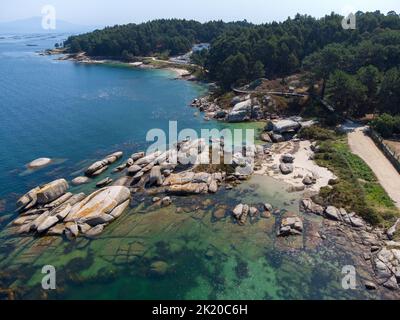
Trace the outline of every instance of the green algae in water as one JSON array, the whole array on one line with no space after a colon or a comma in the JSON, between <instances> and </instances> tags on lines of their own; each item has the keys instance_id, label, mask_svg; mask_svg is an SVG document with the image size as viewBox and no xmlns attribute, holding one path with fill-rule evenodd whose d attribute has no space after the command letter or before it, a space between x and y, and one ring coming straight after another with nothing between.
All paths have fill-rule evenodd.
<instances>
[{"instance_id":1,"label":"green algae in water","mask_svg":"<svg viewBox=\"0 0 400 320\"><path fill-rule=\"evenodd\" d=\"M328 248L318 249L306 248L301 237L286 239L276 239L276 230L280 215L239 226L228 213L224 219L217 221L212 216L213 211L220 207L231 209L240 202L260 206L267 201L277 208L298 213L300 194L287 192L287 185L268 177L255 176L231 191L222 190L215 195L180 198L174 198L171 206L162 208L146 203L131 209L106 228L104 233L97 239L88 242L84 239L68 242L59 238L27 240L18 248L18 239L5 239L13 242L18 251L12 251L7 262L0 262L2 269L13 268L23 274L25 266L30 266L31 278L25 274L15 284L31 287L30 297L41 297L38 282L40 278L40 267L45 264L55 264L57 269L59 290L50 294L50 298L65 299L288 299L357 298L368 297L364 291L347 292L340 287L340 265L351 263L351 258ZM159 273L153 271L151 266L155 263L166 265L166 271ZM177 213L178 206L187 210ZM36 245L41 241L43 246Z\"/></svg>"}]
</instances>

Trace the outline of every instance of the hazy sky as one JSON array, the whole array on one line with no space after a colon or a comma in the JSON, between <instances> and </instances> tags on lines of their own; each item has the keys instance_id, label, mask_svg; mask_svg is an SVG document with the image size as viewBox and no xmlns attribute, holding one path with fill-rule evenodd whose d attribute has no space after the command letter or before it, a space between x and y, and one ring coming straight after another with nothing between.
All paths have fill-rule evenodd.
<instances>
[{"instance_id":1,"label":"hazy sky","mask_svg":"<svg viewBox=\"0 0 400 320\"><path fill-rule=\"evenodd\" d=\"M269 22L275 20L280 21L299 13L305 13L319 17L334 11L338 13L357 11L372 11L379 10L385 13L391 10L400 11L400 0L262 0L0 0L0 21L9 21L41 15L41 10L44 5L52 5L56 8L57 18L81 25L109 25L133 22L142 22L157 18L184 18L202 21L221 19L225 21L240 20L246 19L254 23Z\"/></svg>"}]
</instances>

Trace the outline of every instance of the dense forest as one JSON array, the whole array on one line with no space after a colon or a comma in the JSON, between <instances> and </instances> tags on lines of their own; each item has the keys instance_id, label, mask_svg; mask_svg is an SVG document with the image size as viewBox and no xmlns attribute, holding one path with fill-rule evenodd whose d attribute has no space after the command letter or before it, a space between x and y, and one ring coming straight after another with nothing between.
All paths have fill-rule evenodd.
<instances>
[{"instance_id":1,"label":"dense forest","mask_svg":"<svg viewBox=\"0 0 400 320\"><path fill-rule=\"evenodd\" d=\"M174 19L170 20L157 20L141 24L132 24L110 27L87 34L70 37L64 44L72 52L84 51L91 56L106 56L118 59L130 60L137 56L146 56L160 54L171 56L188 52L194 43L207 42L212 43L209 50L197 53L192 56L193 61L208 70L208 76L219 83L223 88L228 89L234 84L241 84L263 77L271 78L284 77L296 72L305 72L310 81L322 81L322 94L341 112L356 116L360 116L370 112L400 114L400 17L394 10L385 15L379 12L368 13L356 12L356 30L349 30L342 27L342 16L333 13L319 19L306 15L298 15L280 23L275 22L259 25L243 22L227 23L216 21L202 24L198 22Z\"/></svg>"}]
</instances>

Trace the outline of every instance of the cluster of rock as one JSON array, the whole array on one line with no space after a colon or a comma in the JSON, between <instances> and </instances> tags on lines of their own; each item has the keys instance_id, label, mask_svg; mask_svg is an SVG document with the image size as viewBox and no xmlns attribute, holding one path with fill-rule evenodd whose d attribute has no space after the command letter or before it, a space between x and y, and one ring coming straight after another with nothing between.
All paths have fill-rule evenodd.
<instances>
[{"instance_id":1,"label":"cluster of rock","mask_svg":"<svg viewBox=\"0 0 400 320\"><path fill-rule=\"evenodd\" d=\"M303 121L301 117L290 117L285 119L280 119L269 121L260 136L261 140L265 142L274 143L278 143L290 140L296 138L296 134L300 131L301 128L315 124L314 121Z\"/></svg>"},{"instance_id":2,"label":"cluster of rock","mask_svg":"<svg viewBox=\"0 0 400 320\"><path fill-rule=\"evenodd\" d=\"M242 122L254 120L270 119L271 115L267 110L275 109L275 101L269 96L264 96L261 102L257 98L253 98L249 95L242 95L240 96L235 96L231 101L230 108L224 109L219 106L217 99L210 102L210 97L206 97L194 100L191 105L198 108L201 112L205 112L205 119L213 119L222 120L233 123L238 122Z\"/></svg>"},{"instance_id":3,"label":"cluster of rock","mask_svg":"<svg viewBox=\"0 0 400 320\"><path fill-rule=\"evenodd\" d=\"M95 236L101 233L105 226L120 216L129 205L130 201L130 192L128 188L114 186L101 189L87 196L84 193L74 194L67 192L69 185L65 179L58 179L42 186L39 186L31 190L19 199L17 203L19 213L19 217L12 222L13 226L17 227L16 233L20 234L25 233L32 233L52 235L65 235L69 238L77 237L80 234L90 237Z\"/></svg>"},{"instance_id":4,"label":"cluster of rock","mask_svg":"<svg viewBox=\"0 0 400 320\"><path fill-rule=\"evenodd\" d=\"M136 153L131 156L125 164L117 168L118 172L126 169L126 185L135 188L140 189L159 188L165 190L166 193L177 195L187 195L209 193L215 193L223 182L238 179L245 179L253 173L254 169L254 159L256 148L247 148L242 152L226 155L233 173L228 176L224 170L220 169L213 173L201 172L199 166L204 164L211 167L210 161L210 157L213 153L217 154L219 159L224 156L223 144L223 140L214 141L211 146L206 143L204 139L181 141L173 148L164 152L156 151L147 155L143 152Z\"/></svg>"},{"instance_id":5,"label":"cluster of rock","mask_svg":"<svg viewBox=\"0 0 400 320\"><path fill-rule=\"evenodd\" d=\"M89 177L95 177L101 174L108 169L109 165L113 164L123 156L123 152L119 151L114 153L107 156L103 159L94 163L85 171L85 175Z\"/></svg>"},{"instance_id":6,"label":"cluster of rock","mask_svg":"<svg viewBox=\"0 0 400 320\"><path fill-rule=\"evenodd\" d=\"M375 290L379 284L391 290L400 290L400 242L393 241L393 237L398 230L400 222L398 220L394 226L390 228L385 232L379 228L373 228L360 217L353 213L347 213L345 209L341 208L339 209L333 206L324 207L315 203L310 199L303 199L300 204L300 209L306 213L310 213L322 216L336 224L343 234L349 233L341 227L349 228L351 230L356 230L356 234L351 235L356 238L355 241L365 247L369 248L370 253L364 253L364 259L370 262L374 273L374 277L377 284L370 282L365 283L366 288L370 290ZM359 236L360 240L357 239Z\"/></svg>"},{"instance_id":7,"label":"cluster of rock","mask_svg":"<svg viewBox=\"0 0 400 320\"><path fill-rule=\"evenodd\" d=\"M279 229L277 233L278 237L284 237L294 235L294 236L301 235L303 231L303 222L301 218L297 215L294 213L288 212L287 211L282 218Z\"/></svg>"},{"instance_id":8,"label":"cluster of rock","mask_svg":"<svg viewBox=\"0 0 400 320\"><path fill-rule=\"evenodd\" d=\"M343 208L339 209L333 206L322 207L322 206L315 203L310 199L303 199L300 204L300 209L306 213L310 213L322 216L327 219L342 222L350 226L358 228L365 228L366 224L364 220L358 216L353 212L349 213Z\"/></svg>"},{"instance_id":9,"label":"cluster of rock","mask_svg":"<svg viewBox=\"0 0 400 320\"><path fill-rule=\"evenodd\" d=\"M19 199L18 204L20 215L12 224L18 227L17 233L24 233L35 232L40 234L57 235L65 234L68 238L80 235L93 236L102 232L105 226L120 216L129 205L131 192L153 188L166 194L164 198L157 200L164 206L170 205L172 201L169 195L185 196L217 192L221 184L227 181L231 182L245 179L253 173L254 167L254 158L257 148L244 148L243 152L237 152L228 155L232 163L230 167L233 173L227 175L225 171L220 170L210 173L197 170L198 166L204 164L209 165L211 148L218 148L217 156L223 156L224 146L222 139L209 146L203 138L195 140L186 140L178 143L171 149L163 152L156 151L147 155L143 152L138 152L131 155L127 161L113 170L114 174L126 170L126 175L121 177L112 186L106 187L114 181L108 177L97 182L96 186L101 189L87 196L83 192L75 195L67 191L69 187L68 182L63 179L56 180L45 185L34 188ZM87 183L94 177L98 177L123 156L123 152L115 152L89 166L85 171L85 176L73 179L72 184L77 185Z\"/></svg>"},{"instance_id":10,"label":"cluster of rock","mask_svg":"<svg viewBox=\"0 0 400 320\"><path fill-rule=\"evenodd\" d=\"M172 174L165 179L163 186L167 187L166 191L170 194L177 195L190 195L210 193L216 193L218 190L218 186L225 180L226 174L225 172L220 172L211 174L203 172L196 173L189 171L175 174Z\"/></svg>"},{"instance_id":11,"label":"cluster of rock","mask_svg":"<svg viewBox=\"0 0 400 320\"><path fill-rule=\"evenodd\" d=\"M245 225L249 216L251 219L255 219L259 217L262 218L266 218L266 219L271 217L271 213L273 209L271 205L267 203L263 205L261 210L256 207L257 206L252 206L247 204L239 203L232 211L232 216L235 218L239 225Z\"/></svg>"}]
</instances>

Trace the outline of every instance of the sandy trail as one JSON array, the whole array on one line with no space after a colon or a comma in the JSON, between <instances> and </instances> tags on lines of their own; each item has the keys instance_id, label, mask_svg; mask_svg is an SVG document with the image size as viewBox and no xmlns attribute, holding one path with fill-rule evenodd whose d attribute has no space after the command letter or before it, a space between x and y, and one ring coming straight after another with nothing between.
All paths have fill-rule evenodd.
<instances>
[{"instance_id":1,"label":"sandy trail","mask_svg":"<svg viewBox=\"0 0 400 320\"><path fill-rule=\"evenodd\" d=\"M395 203L398 208L400 208L400 175L390 162L375 144L371 138L367 136L364 132L365 127L361 127L348 134L348 140L352 152L361 157L368 165L376 175L380 183L385 190Z\"/></svg>"}]
</instances>

